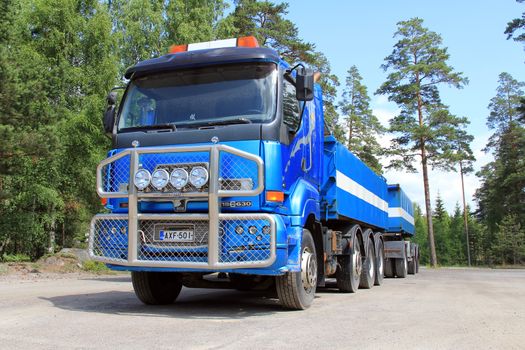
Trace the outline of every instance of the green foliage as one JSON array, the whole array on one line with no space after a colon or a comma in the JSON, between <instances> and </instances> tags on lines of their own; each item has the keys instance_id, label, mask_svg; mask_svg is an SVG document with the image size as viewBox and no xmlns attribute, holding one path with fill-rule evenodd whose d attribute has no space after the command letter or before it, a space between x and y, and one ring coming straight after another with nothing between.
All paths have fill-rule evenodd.
<instances>
[{"instance_id":1,"label":"green foliage","mask_svg":"<svg viewBox=\"0 0 525 350\"><path fill-rule=\"evenodd\" d=\"M525 12L522 12L521 18L517 18L512 20L508 23L504 33L507 34L507 39L512 39L519 42L525 42L525 33L523 32L525 29ZM522 4L525 0L516 0L518 2Z\"/></svg>"},{"instance_id":2,"label":"green foliage","mask_svg":"<svg viewBox=\"0 0 525 350\"><path fill-rule=\"evenodd\" d=\"M416 203L414 206L414 217L415 235L412 242L419 244L420 262L423 266L429 263L429 253L428 236L428 232L424 215L423 215L420 207Z\"/></svg>"},{"instance_id":3,"label":"green foliage","mask_svg":"<svg viewBox=\"0 0 525 350\"><path fill-rule=\"evenodd\" d=\"M22 254L5 254L1 257L1 261L7 263L12 263L29 262L32 260L31 259L28 255Z\"/></svg>"},{"instance_id":4,"label":"green foliage","mask_svg":"<svg viewBox=\"0 0 525 350\"><path fill-rule=\"evenodd\" d=\"M106 273L110 272L110 269L104 264L100 262L96 261L88 260L83 263L82 267L84 271L86 271L99 274L102 273Z\"/></svg>"},{"instance_id":5,"label":"green foliage","mask_svg":"<svg viewBox=\"0 0 525 350\"><path fill-rule=\"evenodd\" d=\"M382 174L382 167L378 158L382 153L382 149L377 140L384 132L384 129L375 115L373 115L370 105L370 98L368 94L366 86L362 83L362 78L356 66L352 66L347 72L346 85L343 95L343 99L340 104L340 108L344 116L346 123L348 148L378 174Z\"/></svg>"},{"instance_id":6,"label":"green foliage","mask_svg":"<svg viewBox=\"0 0 525 350\"><path fill-rule=\"evenodd\" d=\"M393 35L399 39L390 55L386 57L382 68L389 73L386 80L375 93L388 95L389 100L397 103L401 111L399 115L390 120L390 131L395 135L387 154L392 158L388 167L415 171L414 162L419 161L422 168L431 265L436 265L437 261L434 240L434 233L431 214L430 186L428 176L428 166L449 170L453 170L458 158L454 149L459 143L460 132L469 121L465 118L459 118L451 114L440 99L439 86L444 84L460 89L469 82L462 74L457 72L448 64L449 56L447 50L442 44L442 39L440 35L423 27L423 20L418 17L398 23L398 31Z\"/></svg>"}]
</instances>

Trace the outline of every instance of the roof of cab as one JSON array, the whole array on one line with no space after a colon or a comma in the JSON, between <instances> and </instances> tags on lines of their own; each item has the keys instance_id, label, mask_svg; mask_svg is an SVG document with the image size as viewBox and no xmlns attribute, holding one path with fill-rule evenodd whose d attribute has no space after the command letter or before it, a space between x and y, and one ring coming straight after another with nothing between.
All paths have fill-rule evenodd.
<instances>
[{"instance_id":1,"label":"roof of cab","mask_svg":"<svg viewBox=\"0 0 525 350\"><path fill-rule=\"evenodd\" d=\"M281 61L276 51L268 48L227 47L229 48L218 48L169 54L156 58L140 62L126 70L124 78L129 79L133 76L141 76L141 75L177 69L218 64L222 64L244 62L273 62L277 64Z\"/></svg>"}]
</instances>

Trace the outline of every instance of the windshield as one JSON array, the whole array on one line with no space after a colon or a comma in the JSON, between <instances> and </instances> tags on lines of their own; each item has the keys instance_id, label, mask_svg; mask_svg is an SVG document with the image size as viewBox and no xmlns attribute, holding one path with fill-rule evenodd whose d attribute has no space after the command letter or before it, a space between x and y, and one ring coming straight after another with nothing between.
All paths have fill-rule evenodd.
<instances>
[{"instance_id":1,"label":"windshield","mask_svg":"<svg viewBox=\"0 0 525 350\"><path fill-rule=\"evenodd\" d=\"M225 65L178 71L152 75L136 79L131 82L123 104L118 126L119 132L128 129L146 129L160 126L191 127L206 125L236 123L265 122L271 121L274 117L276 109L277 67L272 63L247 63L245 64Z\"/></svg>"}]
</instances>

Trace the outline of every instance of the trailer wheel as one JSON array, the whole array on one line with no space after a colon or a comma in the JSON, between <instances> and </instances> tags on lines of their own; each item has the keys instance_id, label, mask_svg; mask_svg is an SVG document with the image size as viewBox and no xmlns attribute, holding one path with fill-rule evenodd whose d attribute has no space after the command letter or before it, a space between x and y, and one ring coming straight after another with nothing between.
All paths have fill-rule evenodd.
<instances>
[{"instance_id":1,"label":"trailer wheel","mask_svg":"<svg viewBox=\"0 0 525 350\"><path fill-rule=\"evenodd\" d=\"M301 272L289 272L284 275L276 277L276 286L278 298L283 306L290 309L303 310L308 308L312 304L317 286L317 260L315 246L313 238L309 230L303 228L303 234L301 248Z\"/></svg>"},{"instance_id":2,"label":"trailer wheel","mask_svg":"<svg viewBox=\"0 0 525 350\"><path fill-rule=\"evenodd\" d=\"M337 285L340 291L348 293L355 293L359 287L362 270L362 259L360 249L360 244L357 235L353 235L349 250L348 255L340 256L338 258L338 266L336 272L336 277Z\"/></svg>"},{"instance_id":3,"label":"trailer wheel","mask_svg":"<svg viewBox=\"0 0 525 350\"><path fill-rule=\"evenodd\" d=\"M407 275L407 261L406 257L402 258L396 258L395 261L395 270L397 277L401 278L405 278Z\"/></svg>"},{"instance_id":4,"label":"trailer wheel","mask_svg":"<svg viewBox=\"0 0 525 350\"><path fill-rule=\"evenodd\" d=\"M419 248L420 247L416 246L416 261L415 259L416 267L416 273L419 273Z\"/></svg>"},{"instance_id":5,"label":"trailer wheel","mask_svg":"<svg viewBox=\"0 0 525 350\"><path fill-rule=\"evenodd\" d=\"M408 262L408 268L407 270L408 274L414 275L416 272L416 258L415 254L412 258L412 260Z\"/></svg>"},{"instance_id":6,"label":"trailer wheel","mask_svg":"<svg viewBox=\"0 0 525 350\"><path fill-rule=\"evenodd\" d=\"M384 255L384 244L382 240L378 238L377 248L376 253L376 266L375 279L374 283L377 287L383 283L384 273L385 262Z\"/></svg>"},{"instance_id":7,"label":"trailer wheel","mask_svg":"<svg viewBox=\"0 0 525 350\"><path fill-rule=\"evenodd\" d=\"M390 258L386 258L384 262L384 276L387 278L392 278L395 276L394 269L394 259Z\"/></svg>"},{"instance_id":8,"label":"trailer wheel","mask_svg":"<svg viewBox=\"0 0 525 350\"><path fill-rule=\"evenodd\" d=\"M375 280L375 250L373 242L369 237L368 240L367 251L367 255L364 260L362 272L360 277L360 281L359 288L368 289L372 288L374 284Z\"/></svg>"},{"instance_id":9,"label":"trailer wheel","mask_svg":"<svg viewBox=\"0 0 525 350\"><path fill-rule=\"evenodd\" d=\"M132 283L136 296L144 303L150 305L164 305L173 303L180 293L182 286L182 279L179 273L165 272L137 271L131 271Z\"/></svg>"}]
</instances>

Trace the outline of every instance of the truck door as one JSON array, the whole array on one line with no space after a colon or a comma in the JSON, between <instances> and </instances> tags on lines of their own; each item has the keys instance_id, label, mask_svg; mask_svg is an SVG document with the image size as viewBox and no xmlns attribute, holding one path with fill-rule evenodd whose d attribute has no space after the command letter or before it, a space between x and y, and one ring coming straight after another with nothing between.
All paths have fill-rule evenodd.
<instances>
[{"instance_id":1,"label":"truck door","mask_svg":"<svg viewBox=\"0 0 525 350\"><path fill-rule=\"evenodd\" d=\"M320 157L322 148L320 142L322 142L321 135L323 129L319 125L319 119L315 101L306 102L304 113L300 115L303 108L303 103L296 100L295 88L293 84L285 79L283 79L283 121L290 131L291 141L289 145L284 147L283 158L284 179L285 189L289 189L296 181L300 177L308 181L317 188L319 187L320 177Z\"/></svg>"}]
</instances>

